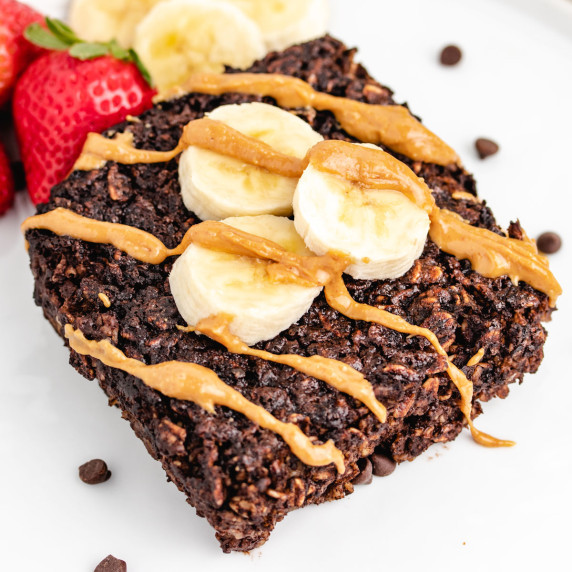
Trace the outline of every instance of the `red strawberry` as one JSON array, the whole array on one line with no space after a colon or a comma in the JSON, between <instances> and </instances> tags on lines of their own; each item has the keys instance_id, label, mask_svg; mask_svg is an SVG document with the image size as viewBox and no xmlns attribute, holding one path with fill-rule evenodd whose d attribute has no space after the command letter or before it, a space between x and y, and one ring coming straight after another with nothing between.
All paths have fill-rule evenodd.
<instances>
[{"instance_id":1,"label":"red strawberry","mask_svg":"<svg viewBox=\"0 0 572 572\"><path fill-rule=\"evenodd\" d=\"M32 23L43 20L43 16L28 6L14 0L0 0L0 108L8 101L17 78L33 59L46 52L24 39L23 31Z\"/></svg>"},{"instance_id":2,"label":"red strawberry","mask_svg":"<svg viewBox=\"0 0 572 572\"><path fill-rule=\"evenodd\" d=\"M55 36L49 41L54 44L55 40L71 45L70 51L59 51L40 58L30 65L17 84L13 100L13 114L31 200L36 203L48 201L51 188L67 176L79 154L89 132L100 132L124 120L128 114L138 115L152 106L152 98L155 93L141 73L136 55L121 49L116 43L104 44L84 44L64 24L47 18L46 22L51 32L61 31L61 37ZM37 32L44 46L47 32L37 26L26 31L26 36L33 39ZM117 57L101 54L112 53Z\"/></svg>"},{"instance_id":3,"label":"red strawberry","mask_svg":"<svg viewBox=\"0 0 572 572\"><path fill-rule=\"evenodd\" d=\"M4 214L9 209L13 202L14 198L14 182L9 160L2 145L0 143L0 215Z\"/></svg>"}]
</instances>

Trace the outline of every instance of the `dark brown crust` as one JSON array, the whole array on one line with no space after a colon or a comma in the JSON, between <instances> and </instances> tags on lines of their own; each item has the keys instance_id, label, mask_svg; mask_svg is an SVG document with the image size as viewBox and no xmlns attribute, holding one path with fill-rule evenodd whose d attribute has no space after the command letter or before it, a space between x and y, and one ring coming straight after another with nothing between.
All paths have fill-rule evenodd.
<instances>
[{"instance_id":1,"label":"dark brown crust","mask_svg":"<svg viewBox=\"0 0 572 572\"><path fill-rule=\"evenodd\" d=\"M376 448L399 461L412 460L433 443L454 439L463 427L458 394L445 373L445 363L422 337L408 337L376 325L348 320L328 307L321 295L303 318L278 337L258 346L276 353L318 354L341 360L361 370L374 386L376 395L389 409L388 422L382 426L364 406L323 383L283 366L229 353L207 338L179 332L175 326L182 323L169 290L168 276L173 260L158 266L143 264L109 246L89 244L43 231L28 232L36 301L61 336L64 323L71 323L90 339L109 339L129 356L150 364L175 359L191 361L211 367L223 380L282 420L294 422L321 442L332 438L350 463L345 475L338 476L333 466L315 469L300 462L278 436L223 407L212 416L194 404L170 399L150 389L137 379L71 351L71 364L87 378L97 378L113 404L118 405L151 454L161 461L168 476L215 528L224 551L249 550L265 542L276 523L291 509L342 497L354 490L350 482L359 472L357 460L371 455ZM456 362L473 381L478 400L507 396L509 383L522 380L524 373L537 371L546 334L540 322L551 317L546 296L521 283L517 288L507 279L489 280L471 271L469 263L444 254L428 241L422 257L406 275L398 280L379 282L347 280L350 292L359 301L383 306L414 323L432 329ZM54 189L50 203L39 207L40 213L61 206L97 219L130 224L153 233L172 248L197 219L185 209L180 198L176 160L168 164L124 166L112 163L95 172L77 172ZM364 68L353 62L354 52L328 37L266 57L252 71L293 74L308 81L318 90L375 103L393 103L390 91L370 78ZM119 125L117 131L131 130L139 147L167 150L174 147L185 123L222 104L261 99L233 94L220 97L194 94L156 106L138 121ZM456 211L476 225L501 232L485 203L452 199L454 190L476 194L474 179L462 169L407 162L432 188L439 205ZM349 139L330 113L301 110L297 113L328 138ZM482 363L472 367L462 367L482 346L487 350ZM108 310L97 297L101 291L112 301ZM511 225L511 236L520 237L519 224ZM481 412L477 402L473 413Z\"/></svg>"}]
</instances>

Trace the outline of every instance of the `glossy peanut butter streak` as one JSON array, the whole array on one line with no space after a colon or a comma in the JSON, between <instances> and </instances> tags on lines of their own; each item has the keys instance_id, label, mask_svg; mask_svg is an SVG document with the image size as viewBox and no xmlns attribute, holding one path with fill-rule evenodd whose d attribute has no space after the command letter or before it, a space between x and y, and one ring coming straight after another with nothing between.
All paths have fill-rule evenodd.
<instances>
[{"instance_id":1,"label":"glossy peanut butter streak","mask_svg":"<svg viewBox=\"0 0 572 572\"><path fill-rule=\"evenodd\" d=\"M472 419L472 409L473 387L472 382L450 360L446 352L441 345L436 335L430 330L410 324L401 317L386 311L369 305L357 303L350 295L340 275L325 286L325 293L328 304L333 308L351 319L360 320L376 323L388 328L408 335L421 336L427 339L438 353L447 359L448 368L447 373L461 394L461 409L468 423L474 440L484 446L493 447L512 446L515 442L497 439L475 428Z\"/></svg>"},{"instance_id":2,"label":"glossy peanut butter streak","mask_svg":"<svg viewBox=\"0 0 572 572\"><path fill-rule=\"evenodd\" d=\"M305 167L304 160L281 153L262 141L244 134L221 122L207 118L202 118L186 124L178 144L173 150L165 152L137 149L133 146L133 135L128 132L119 134L113 139L109 139L97 133L89 133L80 156L74 166L74 170L89 170L102 167L106 162L111 160L121 164L157 163L170 161L189 147L196 146L232 157L247 163L287 177L299 178Z\"/></svg>"},{"instance_id":3,"label":"glossy peanut butter streak","mask_svg":"<svg viewBox=\"0 0 572 572\"><path fill-rule=\"evenodd\" d=\"M191 145L198 145L287 176L300 176L309 162L317 169L342 177L366 189L388 189L401 191L418 206L427 212L431 220L430 236L440 249L461 259L468 258L474 270L487 277L494 279L507 274L516 285L520 279L548 295L553 307L563 290L549 269L547 258L539 254L532 241L511 239L471 225L454 213L437 207L430 190L423 180L416 176L406 165L380 149L372 149L341 141L323 141L314 146L303 160L287 156L252 137L246 136L219 122L204 118L187 124L177 147L168 153L135 149L126 137L110 140L98 135L90 135L77 164L89 166L99 159L112 160L122 163L161 162L170 160Z\"/></svg>"},{"instance_id":4,"label":"glossy peanut butter streak","mask_svg":"<svg viewBox=\"0 0 572 572\"><path fill-rule=\"evenodd\" d=\"M475 355L471 357L471 359L467 362L467 366L471 367L480 363L482 360L485 354L485 348L480 348Z\"/></svg>"},{"instance_id":5,"label":"glossy peanut butter streak","mask_svg":"<svg viewBox=\"0 0 572 572\"><path fill-rule=\"evenodd\" d=\"M235 92L273 97L280 106L293 108L312 107L318 110L328 110L332 112L346 131L363 142L376 144L380 143L412 159L444 165L459 163L459 158L455 151L413 117L405 107L394 105L375 105L356 101L319 92L302 80L292 77L273 74L197 74L192 76L186 86L186 90L218 95L229 92ZM100 160L104 159L97 151L92 157L85 153L75 168L80 169L96 168L98 155ZM163 153L150 151L148 163L167 159L159 159ZM99 138L95 135L89 135L88 146ZM288 176L296 176L283 173L279 173Z\"/></svg>"},{"instance_id":6,"label":"glossy peanut butter streak","mask_svg":"<svg viewBox=\"0 0 572 572\"><path fill-rule=\"evenodd\" d=\"M110 160L125 164L132 164L138 161L132 161L134 145L133 134L129 132L119 133L112 139L107 138L98 133L90 132L88 134L80 155L73 166L73 170L86 170L100 169ZM168 161L168 154L165 154L161 161Z\"/></svg>"},{"instance_id":7,"label":"glossy peanut butter streak","mask_svg":"<svg viewBox=\"0 0 572 572\"><path fill-rule=\"evenodd\" d=\"M148 386L171 398L192 401L211 413L215 414L215 405L225 406L241 413L260 426L275 432L283 438L293 452L302 462L312 466L322 466L334 463L339 473L343 473L345 469L343 453L337 449L332 441L319 445L313 445L309 438L294 424L281 422L263 408L252 403L238 392L223 382L212 370L196 364L177 361L165 362L154 365L147 365L140 361L128 357L108 341L88 341L82 333L68 324L64 329L71 348L82 355L88 355L103 362L107 366L119 369L140 379Z\"/></svg>"},{"instance_id":8,"label":"glossy peanut butter streak","mask_svg":"<svg viewBox=\"0 0 572 572\"><path fill-rule=\"evenodd\" d=\"M277 281L293 281L307 285L323 285L335 275L341 273L349 263L344 257L333 254L301 257L284 249L273 242L232 227L221 222L207 221L190 227L177 247L169 249L154 235L131 226L101 221L82 216L67 209L60 207L46 213L27 218L21 225L22 233L35 228L48 230L60 236L64 235L88 242L112 245L140 261L152 264L160 264L168 257L182 254L192 242L207 248L241 256L264 259L274 263L268 266L268 273Z\"/></svg>"},{"instance_id":9,"label":"glossy peanut butter streak","mask_svg":"<svg viewBox=\"0 0 572 572\"><path fill-rule=\"evenodd\" d=\"M88 242L112 245L140 261L152 264L158 264L162 262L169 256L181 254L189 244L184 240L177 248L169 249L157 238L151 234L131 226L94 220L77 214L67 209L60 207L46 213L30 217L22 223L21 228L23 232L32 229L44 229L61 236L65 235Z\"/></svg>"},{"instance_id":10,"label":"glossy peanut butter streak","mask_svg":"<svg viewBox=\"0 0 572 572\"><path fill-rule=\"evenodd\" d=\"M346 132L363 142L376 144L380 143L399 153L416 160L445 165L459 163L459 158L455 151L413 117L405 107L394 105L374 105L331 95L314 90L307 82L293 77L274 74L213 74L194 74L185 85L185 91L219 95L224 93L233 92L273 97L281 107L297 108L306 107L331 111Z\"/></svg>"},{"instance_id":11,"label":"glossy peanut butter streak","mask_svg":"<svg viewBox=\"0 0 572 572\"><path fill-rule=\"evenodd\" d=\"M309 150L309 162L316 168L341 177L363 186L365 192L369 189L394 189L400 191L428 213L431 221L429 237L442 250L460 259L468 259L475 271L486 277L495 278L506 275L516 284L521 280L549 296L552 307L563 290L549 269L547 257L541 256L531 240L519 240L501 236L489 230L472 226L455 213L437 207L428 186L404 164L381 150L371 149L340 141L323 141Z\"/></svg>"},{"instance_id":12,"label":"glossy peanut butter streak","mask_svg":"<svg viewBox=\"0 0 572 572\"><path fill-rule=\"evenodd\" d=\"M551 306L555 306L557 299L562 293L562 288L550 270L547 258L539 254L533 243L501 236L486 229L475 227L467 223L458 214L441 208L431 217L430 237L442 250L460 259L469 259L473 270L488 278L497 278L505 275L509 276L515 285L521 280L548 295Z\"/></svg>"},{"instance_id":13,"label":"glossy peanut butter streak","mask_svg":"<svg viewBox=\"0 0 572 572\"><path fill-rule=\"evenodd\" d=\"M414 172L402 162L380 149L375 149L341 141L330 140L321 142L310 149L308 153L308 162L317 169L330 174L339 176L359 186L366 192L370 190L396 190L404 194L420 208L431 215L435 207L435 202L429 189L422 179L416 176Z\"/></svg>"},{"instance_id":14,"label":"glossy peanut butter streak","mask_svg":"<svg viewBox=\"0 0 572 572\"><path fill-rule=\"evenodd\" d=\"M305 357L293 354L279 355L264 351L251 348L229 331L229 326L232 321L232 316L217 315L202 320L192 329L204 334L223 345L232 353L249 355L269 361L286 365L315 378L324 381L336 389L349 395L360 401L370 409L382 423L386 422L387 413L385 408L376 398L372 386L361 373L343 362L315 355L310 357Z\"/></svg>"}]
</instances>

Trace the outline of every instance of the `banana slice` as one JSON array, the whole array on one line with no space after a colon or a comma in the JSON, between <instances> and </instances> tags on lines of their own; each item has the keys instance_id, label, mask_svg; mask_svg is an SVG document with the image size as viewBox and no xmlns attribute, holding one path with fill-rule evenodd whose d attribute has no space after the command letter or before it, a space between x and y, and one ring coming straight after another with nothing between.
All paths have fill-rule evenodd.
<instances>
[{"instance_id":1,"label":"banana slice","mask_svg":"<svg viewBox=\"0 0 572 572\"><path fill-rule=\"evenodd\" d=\"M183 200L187 208L195 213L203 220L218 220L231 216L269 214L289 216L292 212L292 200L298 180L271 173L262 168L246 164L236 159L192 146L180 156L179 175ZM287 155L303 158L312 146L324 139L305 122L292 114L274 106L257 102L245 104L222 106L210 113L208 117L222 122L245 134L259 139Z\"/></svg>"},{"instance_id":2,"label":"banana slice","mask_svg":"<svg viewBox=\"0 0 572 572\"><path fill-rule=\"evenodd\" d=\"M168 90L184 83L187 77L196 72L223 72L225 64L240 68L245 68L264 55L265 50L260 31L254 22L233 5L215 0L171 0L156 5L138 25L135 34L134 47L142 61L146 65L160 90Z\"/></svg>"},{"instance_id":3,"label":"banana slice","mask_svg":"<svg viewBox=\"0 0 572 572\"><path fill-rule=\"evenodd\" d=\"M249 346L272 338L298 320L309 308L321 291L321 287L309 287L293 284L272 282L267 273L268 262L207 249L192 243L175 263L169 278L171 290L180 313L190 326L194 326L202 319L222 313L234 316L229 330ZM224 223L249 233L272 240L292 252L302 255L311 255L297 233L291 220L270 215L251 217L236 217L225 219Z\"/></svg>"},{"instance_id":4,"label":"banana slice","mask_svg":"<svg viewBox=\"0 0 572 572\"><path fill-rule=\"evenodd\" d=\"M329 6L327 0L226 0L238 7L253 20L257 23L261 31L268 50L281 50L293 44L313 39L326 33L329 15Z\"/></svg>"},{"instance_id":5,"label":"banana slice","mask_svg":"<svg viewBox=\"0 0 572 572\"><path fill-rule=\"evenodd\" d=\"M137 25L155 5L166 0L74 0L70 7L69 18L70 24L79 37L91 42L107 42L114 38L124 47L131 47Z\"/></svg>"},{"instance_id":6,"label":"banana slice","mask_svg":"<svg viewBox=\"0 0 572 572\"><path fill-rule=\"evenodd\" d=\"M294 220L296 229L311 250L320 255L332 251L342 252L350 257L353 263L346 269L346 273L357 279L391 279L403 275L420 255L424 247L430 223L427 213L398 191L363 188L336 175L323 172L310 164L300 179L294 197Z\"/></svg>"}]
</instances>

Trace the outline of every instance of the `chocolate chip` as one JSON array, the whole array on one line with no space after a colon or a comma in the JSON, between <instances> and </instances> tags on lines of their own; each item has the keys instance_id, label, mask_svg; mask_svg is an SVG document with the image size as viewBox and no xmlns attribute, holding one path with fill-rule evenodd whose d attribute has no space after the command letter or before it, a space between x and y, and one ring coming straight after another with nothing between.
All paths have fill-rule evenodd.
<instances>
[{"instance_id":1,"label":"chocolate chip","mask_svg":"<svg viewBox=\"0 0 572 572\"><path fill-rule=\"evenodd\" d=\"M373 475L381 477L390 475L394 471L396 467L396 462L390 457L385 454L376 452L370 458L372 463Z\"/></svg>"},{"instance_id":2,"label":"chocolate chip","mask_svg":"<svg viewBox=\"0 0 572 572\"><path fill-rule=\"evenodd\" d=\"M87 484L93 485L102 483L106 481L110 478L111 474L105 462L99 459L93 459L79 467L79 476L82 481Z\"/></svg>"},{"instance_id":3,"label":"chocolate chip","mask_svg":"<svg viewBox=\"0 0 572 572\"><path fill-rule=\"evenodd\" d=\"M462 52L458 46L452 45L447 45L441 52L440 57L440 61L442 65L449 66L453 66L457 64L461 61L462 57Z\"/></svg>"},{"instance_id":4,"label":"chocolate chip","mask_svg":"<svg viewBox=\"0 0 572 572\"><path fill-rule=\"evenodd\" d=\"M476 139L475 146L478 154L481 159L484 159L495 154L499 151L499 145L495 142L489 139L483 138Z\"/></svg>"},{"instance_id":5,"label":"chocolate chip","mask_svg":"<svg viewBox=\"0 0 572 572\"><path fill-rule=\"evenodd\" d=\"M16 191L23 191L26 187L26 183L24 167L22 161L15 161L11 163L11 166L14 178L15 188Z\"/></svg>"},{"instance_id":6,"label":"chocolate chip","mask_svg":"<svg viewBox=\"0 0 572 572\"><path fill-rule=\"evenodd\" d=\"M371 484L372 480L372 464L370 460L366 458L357 462L361 472L352 480L352 484L357 485L367 484Z\"/></svg>"},{"instance_id":7,"label":"chocolate chip","mask_svg":"<svg viewBox=\"0 0 572 572\"><path fill-rule=\"evenodd\" d=\"M126 572L127 568L125 561L118 559L111 555L108 555L105 559L100 562L95 569L94 572Z\"/></svg>"},{"instance_id":8,"label":"chocolate chip","mask_svg":"<svg viewBox=\"0 0 572 572\"><path fill-rule=\"evenodd\" d=\"M545 232L540 235L537 240L537 246L540 251L546 254L551 254L555 253L561 249L562 243L561 237L557 234L553 232Z\"/></svg>"}]
</instances>

